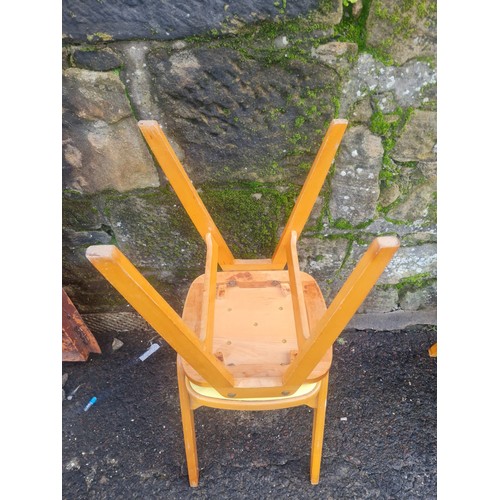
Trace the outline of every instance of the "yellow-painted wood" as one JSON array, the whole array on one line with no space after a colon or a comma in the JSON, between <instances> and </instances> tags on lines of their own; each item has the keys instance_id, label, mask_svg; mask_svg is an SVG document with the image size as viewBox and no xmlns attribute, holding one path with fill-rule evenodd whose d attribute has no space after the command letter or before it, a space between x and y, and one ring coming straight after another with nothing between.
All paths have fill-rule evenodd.
<instances>
[{"instance_id":1,"label":"yellow-painted wood","mask_svg":"<svg viewBox=\"0 0 500 500\"><path fill-rule=\"evenodd\" d=\"M211 352L212 348L214 329L215 301L216 297L217 264L218 254L218 247L216 242L212 238L210 232L205 239L207 247L204 288L203 294L201 324L200 340L204 341L204 350Z\"/></svg>"},{"instance_id":2,"label":"yellow-painted wood","mask_svg":"<svg viewBox=\"0 0 500 500\"><path fill-rule=\"evenodd\" d=\"M317 403L314 411L312 439L311 455L310 470L310 476L311 484L315 485L319 483L322 453L326 412L328 387L328 372L327 374L320 383L320 388L317 399Z\"/></svg>"},{"instance_id":3,"label":"yellow-painted wood","mask_svg":"<svg viewBox=\"0 0 500 500\"><path fill-rule=\"evenodd\" d=\"M284 384L300 384L308 375L321 358L326 350L335 341L359 307L384 270L399 246L399 240L393 236L383 236L375 239L359 262L334 299L323 317L314 328L309 339L304 343L297 356L287 370L284 376Z\"/></svg>"},{"instance_id":4,"label":"yellow-painted wood","mask_svg":"<svg viewBox=\"0 0 500 500\"><path fill-rule=\"evenodd\" d=\"M300 273L297 251L296 245L297 243L297 232L292 230L289 244L286 248L287 252L287 262L290 279L290 284L297 339L298 346L301 347L306 339L310 336L308 319Z\"/></svg>"},{"instance_id":5,"label":"yellow-painted wood","mask_svg":"<svg viewBox=\"0 0 500 500\"><path fill-rule=\"evenodd\" d=\"M223 395L232 394L238 398L278 397L284 392L295 394L300 385L283 385L283 375L298 349L290 275L288 271L225 271L217 273L213 346L212 352L221 354L227 369L234 378L234 388L216 388ZM300 272L300 284L302 288L306 310L304 314L312 328L327 310L322 294L315 280L307 274ZM182 318L197 336L201 330L201 306L206 278L203 274L193 282L187 295ZM303 383L320 381L332 364L330 347ZM184 368L189 379L197 385L209 386L195 368L184 360Z\"/></svg>"},{"instance_id":6,"label":"yellow-painted wood","mask_svg":"<svg viewBox=\"0 0 500 500\"><path fill-rule=\"evenodd\" d=\"M237 270L242 271L247 270L251 271L258 270L276 270L278 269L273 263L271 259L235 259L232 264L227 264L223 267L225 271L235 271Z\"/></svg>"},{"instance_id":7,"label":"yellow-painted wood","mask_svg":"<svg viewBox=\"0 0 500 500\"><path fill-rule=\"evenodd\" d=\"M327 310L319 285L312 277L300 271L297 250L297 241L322 187L347 125L346 120L334 120L328 130L275 251L272 259L235 259L158 124L154 121L139 121L139 128L195 226L205 240L207 248L205 274L194 280L189 290L181 319L119 250L111 245L89 247L86 254L88 259L178 354L178 371L179 393L189 479L191 486L198 486L199 475L193 410L201 406L237 410L265 410L307 405L314 409L310 475L312 485L319 481L328 388L328 374L332 359L332 344L345 327L375 283L400 245L396 237L379 237L374 240Z\"/></svg>"},{"instance_id":8,"label":"yellow-painted wood","mask_svg":"<svg viewBox=\"0 0 500 500\"><path fill-rule=\"evenodd\" d=\"M157 122L153 120L138 121L139 127L145 139L185 209L203 239L207 233L211 233L219 248L219 263L224 270L226 264L233 264L234 258L228 246L206 208L170 144Z\"/></svg>"},{"instance_id":9,"label":"yellow-painted wood","mask_svg":"<svg viewBox=\"0 0 500 500\"><path fill-rule=\"evenodd\" d=\"M296 231L298 239L299 238L323 185L343 136L348 122L342 119L336 119L331 122L329 127L294 207L280 239L272 259L277 269L283 269L286 263L286 248L289 243L291 231Z\"/></svg>"},{"instance_id":10,"label":"yellow-painted wood","mask_svg":"<svg viewBox=\"0 0 500 500\"><path fill-rule=\"evenodd\" d=\"M194 413L191 403L191 399L187 390L184 373L179 358L177 359L177 373L181 416L184 438L185 450L188 472L189 481L191 487L197 487L199 482L198 458L195 429Z\"/></svg>"},{"instance_id":11,"label":"yellow-painted wood","mask_svg":"<svg viewBox=\"0 0 500 500\"><path fill-rule=\"evenodd\" d=\"M188 378L184 372L182 359L178 355L177 368L183 430L190 486L197 486L199 474L198 459L195 436L194 410L204 406L219 409L243 411L261 411L282 409L306 405L314 409L310 467L310 479L312 484L318 484L319 478L321 461L328 389L328 371L319 382L312 384L305 384L292 396L288 395L272 398L257 397L253 398L232 398L222 397L213 389L195 385Z\"/></svg>"},{"instance_id":12,"label":"yellow-painted wood","mask_svg":"<svg viewBox=\"0 0 500 500\"><path fill-rule=\"evenodd\" d=\"M293 407L294 406L307 405L313 408L315 407L313 403L321 386L321 382L309 383L304 384L292 395L272 397L240 398L235 398L223 397L216 391L212 388L197 385L186 379L186 383L191 400L191 406L194 410L202 406L209 406L214 408L230 410L239 410L260 411Z\"/></svg>"},{"instance_id":13,"label":"yellow-painted wood","mask_svg":"<svg viewBox=\"0 0 500 500\"><path fill-rule=\"evenodd\" d=\"M428 350L429 356L432 357L437 357L437 343L434 343Z\"/></svg>"},{"instance_id":14,"label":"yellow-painted wood","mask_svg":"<svg viewBox=\"0 0 500 500\"><path fill-rule=\"evenodd\" d=\"M201 342L171 307L139 272L125 256L113 245L90 246L86 252L86 257L96 268L141 315L170 345L176 351L191 364L196 367L200 374L214 387L222 387L232 386L234 381L232 376L218 359L212 354L203 351Z\"/></svg>"}]
</instances>

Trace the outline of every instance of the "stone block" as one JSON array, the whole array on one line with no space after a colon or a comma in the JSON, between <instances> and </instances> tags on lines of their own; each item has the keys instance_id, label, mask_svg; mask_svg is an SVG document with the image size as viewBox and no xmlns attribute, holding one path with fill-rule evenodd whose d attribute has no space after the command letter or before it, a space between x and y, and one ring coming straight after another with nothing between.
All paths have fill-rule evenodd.
<instances>
[{"instance_id":1,"label":"stone block","mask_svg":"<svg viewBox=\"0 0 500 500\"><path fill-rule=\"evenodd\" d=\"M412 161L420 161L431 162L436 160L437 124L436 112L430 111L415 110L406 124L392 151L390 153L391 158L397 161L405 162Z\"/></svg>"},{"instance_id":2,"label":"stone block","mask_svg":"<svg viewBox=\"0 0 500 500\"><path fill-rule=\"evenodd\" d=\"M399 67L393 66L386 66L382 62L375 60L371 54L363 52L359 56L349 73L343 86L340 110L340 116L346 116L354 103L367 96L373 95L374 100L383 112L393 112L399 106L403 108L412 107L420 107L425 100L435 99L437 75L435 67L428 62L412 60Z\"/></svg>"},{"instance_id":3,"label":"stone block","mask_svg":"<svg viewBox=\"0 0 500 500\"><path fill-rule=\"evenodd\" d=\"M311 55L326 64L334 67L345 66L345 62L348 61L356 56L359 47L354 43L333 41L311 49Z\"/></svg>"},{"instance_id":4,"label":"stone block","mask_svg":"<svg viewBox=\"0 0 500 500\"><path fill-rule=\"evenodd\" d=\"M97 72L74 68L68 68L63 75L63 188L82 192L91 193L107 189L122 191L159 185L159 178L151 156L141 135L126 96L125 86L114 72Z\"/></svg>"},{"instance_id":5,"label":"stone block","mask_svg":"<svg viewBox=\"0 0 500 500\"><path fill-rule=\"evenodd\" d=\"M398 184L394 183L390 184L386 184L384 183L381 187L380 192L380 196L378 202L382 207L386 207L390 205L398 199L401 193Z\"/></svg>"},{"instance_id":6,"label":"stone block","mask_svg":"<svg viewBox=\"0 0 500 500\"><path fill-rule=\"evenodd\" d=\"M394 60L396 64L400 65L413 58L427 56L435 56L437 47L436 43L437 35L436 31L437 21L436 0L424 0L417 2L402 2L398 0L372 0L370 7L370 11L366 22L367 36L366 42L368 47L374 48L385 53Z\"/></svg>"},{"instance_id":7,"label":"stone block","mask_svg":"<svg viewBox=\"0 0 500 500\"><path fill-rule=\"evenodd\" d=\"M112 124L132 115L132 111L126 96L125 88L118 75L113 72L98 72L75 68L69 68L63 72L63 109L85 120L100 120Z\"/></svg>"},{"instance_id":8,"label":"stone block","mask_svg":"<svg viewBox=\"0 0 500 500\"><path fill-rule=\"evenodd\" d=\"M108 48L95 50L84 50L78 49L73 52L72 57L74 63L77 67L93 71L109 71L121 66L122 62L115 52Z\"/></svg>"},{"instance_id":9,"label":"stone block","mask_svg":"<svg viewBox=\"0 0 500 500\"><path fill-rule=\"evenodd\" d=\"M430 279L436 277L437 270L436 265L437 261L436 246L434 243L428 243L413 247L400 247L377 282L377 285L396 285L406 278L424 274ZM347 257L346 257L340 270L335 276L333 287L336 291L339 289L351 273L367 249L369 244L364 245L354 242Z\"/></svg>"},{"instance_id":10,"label":"stone block","mask_svg":"<svg viewBox=\"0 0 500 500\"><path fill-rule=\"evenodd\" d=\"M194 183L198 185L204 181L225 182L231 180L302 184L306 173L304 165L310 166L318 150L327 126L335 114L335 106L332 100L332 93L337 77L328 67L295 59L271 66L257 58L246 58L238 51L223 47L209 49L202 46L173 52L165 48L156 48L148 52L144 60L151 77L148 81L152 100L160 111L159 121L167 132L169 140L174 139L185 154L184 164ZM139 92L133 92L133 100L140 99Z\"/></svg>"},{"instance_id":11,"label":"stone block","mask_svg":"<svg viewBox=\"0 0 500 500\"><path fill-rule=\"evenodd\" d=\"M349 241L346 239L332 239L310 238L304 237L299 240L298 247L299 264L302 271L306 272L315 278L318 283L328 304L332 300L338 289L335 279L341 268L343 260L345 259L349 248Z\"/></svg>"},{"instance_id":12,"label":"stone block","mask_svg":"<svg viewBox=\"0 0 500 500\"><path fill-rule=\"evenodd\" d=\"M197 35L213 30L232 32L246 24L265 20L288 19L307 14L321 6L320 0L307 0L283 2L274 2L267 0L247 0L243 2L228 2L224 0L185 0L181 3L170 0L149 0L145 2L131 1L106 1L90 3L84 0L74 0L63 4L62 16L64 40L78 42L142 39L159 40L168 40ZM329 5L329 13L321 13L322 18L328 17L331 22L339 23L342 15L342 0L333 0Z\"/></svg>"},{"instance_id":13,"label":"stone block","mask_svg":"<svg viewBox=\"0 0 500 500\"><path fill-rule=\"evenodd\" d=\"M408 290L402 293L402 297L400 299L400 306L403 310L414 311L425 309L435 309L437 304L437 283L434 282L425 287L413 290Z\"/></svg>"},{"instance_id":14,"label":"stone block","mask_svg":"<svg viewBox=\"0 0 500 500\"><path fill-rule=\"evenodd\" d=\"M356 122L365 123L369 123L373 112L369 95L354 104L349 116L350 123L358 123Z\"/></svg>"},{"instance_id":15,"label":"stone block","mask_svg":"<svg viewBox=\"0 0 500 500\"><path fill-rule=\"evenodd\" d=\"M436 269L437 260L436 245L431 243L428 243L413 247L400 247L396 253L379 280L378 284L398 284L403 278L407 278L419 274L425 274L430 278L435 278L437 273L437 267Z\"/></svg>"},{"instance_id":16,"label":"stone block","mask_svg":"<svg viewBox=\"0 0 500 500\"><path fill-rule=\"evenodd\" d=\"M436 192L436 186L435 182L429 181L414 187L410 192L407 197L393 208L388 211L387 217L395 220L406 221L414 221L425 218L429 216L429 206L435 198Z\"/></svg>"},{"instance_id":17,"label":"stone block","mask_svg":"<svg viewBox=\"0 0 500 500\"><path fill-rule=\"evenodd\" d=\"M98 120L94 121L80 120L66 114L63 120L63 185L65 189L73 189L81 192L92 193L108 189L116 190L121 192L141 188L159 186L158 174L151 157L137 127L137 122L132 116L113 124Z\"/></svg>"},{"instance_id":18,"label":"stone block","mask_svg":"<svg viewBox=\"0 0 500 500\"><path fill-rule=\"evenodd\" d=\"M369 313L383 313L393 311L398 309L398 293L397 289L393 287L389 288L384 288L375 286L368 295L360 307L357 312L362 314Z\"/></svg>"},{"instance_id":19,"label":"stone block","mask_svg":"<svg viewBox=\"0 0 500 500\"><path fill-rule=\"evenodd\" d=\"M437 325L437 313L436 309L428 309L430 310L410 311L405 311L401 310L384 313L376 313L356 314L347 325L346 329L387 331L396 330L402 330L410 326L417 325Z\"/></svg>"},{"instance_id":20,"label":"stone block","mask_svg":"<svg viewBox=\"0 0 500 500\"><path fill-rule=\"evenodd\" d=\"M331 182L332 196L329 207L333 219L344 219L353 226L369 220L374 217L379 196L379 174L382 164L383 150L381 138L372 133L366 126L360 125L347 130L334 163L335 167L335 172Z\"/></svg>"}]
</instances>

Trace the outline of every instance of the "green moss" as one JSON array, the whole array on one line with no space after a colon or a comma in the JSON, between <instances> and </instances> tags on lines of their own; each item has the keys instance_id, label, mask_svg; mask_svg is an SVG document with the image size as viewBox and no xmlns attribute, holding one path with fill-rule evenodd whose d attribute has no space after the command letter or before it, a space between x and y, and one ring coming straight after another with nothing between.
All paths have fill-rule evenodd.
<instances>
[{"instance_id":1,"label":"green moss","mask_svg":"<svg viewBox=\"0 0 500 500\"><path fill-rule=\"evenodd\" d=\"M269 171L272 175L275 175L279 173L282 169L278 163L277 161L273 161L270 166Z\"/></svg>"},{"instance_id":2,"label":"green moss","mask_svg":"<svg viewBox=\"0 0 500 500\"><path fill-rule=\"evenodd\" d=\"M410 291L414 291L428 286L435 281L435 278L430 275L430 273L421 273L405 278L401 279L399 283L394 286L398 290Z\"/></svg>"},{"instance_id":3,"label":"green moss","mask_svg":"<svg viewBox=\"0 0 500 500\"><path fill-rule=\"evenodd\" d=\"M284 16L277 17L273 20L265 20L252 24L240 27L237 34L233 33L230 18L225 21L221 30L217 33L213 31L202 35L187 37L184 41L194 44L207 44L210 48L227 47L239 51L244 58L258 59L263 63L270 66L281 66L287 69L291 61L298 60L311 63L310 50L311 44L322 43L331 39L331 34L319 39L311 35L315 30L322 30L332 33L332 24L328 22L328 16L323 16L324 22L317 12L312 11L306 16L291 18ZM275 47L273 41L280 36L286 36L289 44L284 48ZM282 2L279 11L284 15L286 2ZM332 11L331 5L326 8L320 7L319 11Z\"/></svg>"},{"instance_id":4,"label":"green moss","mask_svg":"<svg viewBox=\"0 0 500 500\"><path fill-rule=\"evenodd\" d=\"M80 45L82 46L78 46L78 51L83 52L95 52L99 49L95 46L93 45Z\"/></svg>"},{"instance_id":5,"label":"green moss","mask_svg":"<svg viewBox=\"0 0 500 500\"><path fill-rule=\"evenodd\" d=\"M87 35L87 40L90 42L98 40L105 41L111 41L113 40L113 36L109 34L102 32L96 32L90 35Z\"/></svg>"},{"instance_id":6,"label":"green moss","mask_svg":"<svg viewBox=\"0 0 500 500\"><path fill-rule=\"evenodd\" d=\"M422 19L424 19L428 18L431 14L435 14L437 11L437 3L434 1L424 0L420 0L417 5L417 12L418 16Z\"/></svg>"},{"instance_id":7,"label":"green moss","mask_svg":"<svg viewBox=\"0 0 500 500\"><path fill-rule=\"evenodd\" d=\"M393 65L393 60L387 53L382 50L366 46L367 35L366 24L371 5L374 0L364 0L362 11L358 19L355 19L351 14L349 17L344 16L340 24L336 28L336 35L339 41L356 43L358 47L358 52L369 52L375 59L380 61L386 65ZM350 11L353 7L347 7L346 11Z\"/></svg>"},{"instance_id":8,"label":"green moss","mask_svg":"<svg viewBox=\"0 0 500 500\"><path fill-rule=\"evenodd\" d=\"M379 179L382 184L382 188L384 185L389 185L399 177L401 169L390 157L390 151L394 148L397 139L400 135L414 111L411 107L404 110L399 106L394 113L390 115L384 115L376 102L374 112L371 117L370 130L374 133L382 137L382 144L384 149L384 153L382 161L382 167L379 174Z\"/></svg>"},{"instance_id":9,"label":"green moss","mask_svg":"<svg viewBox=\"0 0 500 500\"><path fill-rule=\"evenodd\" d=\"M311 45L318 42L323 43L331 41L333 34L333 25L327 20L332 18L323 15L324 23L316 11L306 16L289 19L285 17L274 21L263 21L241 27L236 36L234 33L220 34L208 33L202 36L188 37L186 41L194 45L202 45L209 49L225 47L238 51L242 57L257 60L262 65L275 68L278 66L285 70L297 75L297 65L293 62L298 60L309 65L323 65L320 61L311 58ZM334 78L335 83L318 86L312 80L296 91L284 96L286 105L265 110L268 122L277 122L285 113L293 118L293 127L284 122L277 124L280 128L287 131L287 157L304 157L315 153L332 118L339 116L340 102L340 78ZM276 48L273 41L280 36L286 36L289 44L284 48ZM333 10L332 2L327 2L318 9L327 14ZM258 167L273 173L278 170L272 164L268 167L264 165ZM323 30L326 36L318 38L317 30ZM289 166L300 162L284 162ZM320 124L324 121L323 130Z\"/></svg>"},{"instance_id":10,"label":"green moss","mask_svg":"<svg viewBox=\"0 0 500 500\"><path fill-rule=\"evenodd\" d=\"M76 191L67 189L63 191L62 204L62 224L63 228L71 229L77 231L94 230L100 228L103 222L103 218L98 210L99 200L99 196L95 195L86 195Z\"/></svg>"},{"instance_id":11,"label":"green moss","mask_svg":"<svg viewBox=\"0 0 500 500\"><path fill-rule=\"evenodd\" d=\"M290 139L290 141L292 144L296 144L301 141L303 140L303 136L299 133L294 133Z\"/></svg>"},{"instance_id":12,"label":"green moss","mask_svg":"<svg viewBox=\"0 0 500 500\"><path fill-rule=\"evenodd\" d=\"M385 290L394 289L398 291L400 297L404 294L408 292L413 292L423 288L425 288L435 283L437 278L432 277L430 273L420 273L409 277L403 278L396 284L387 284L377 285L378 288Z\"/></svg>"},{"instance_id":13,"label":"green moss","mask_svg":"<svg viewBox=\"0 0 500 500\"><path fill-rule=\"evenodd\" d=\"M305 121L305 117L301 116L300 116L296 118L294 122L295 127L298 128L302 127Z\"/></svg>"},{"instance_id":14,"label":"green moss","mask_svg":"<svg viewBox=\"0 0 500 500\"><path fill-rule=\"evenodd\" d=\"M379 48L381 59L390 58L388 52L397 41L401 39L410 39L415 35L416 29L414 17L421 19L429 20L427 24L431 23L436 11L436 2L431 0L406 0L391 4L389 8L382 0L373 0L373 10L375 15L390 25L391 31L391 35L382 42Z\"/></svg>"},{"instance_id":15,"label":"green moss","mask_svg":"<svg viewBox=\"0 0 500 500\"><path fill-rule=\"evenodd\" d=\"M427 218L431 223L436 224L437 224L437 193L434 193L432 202L429 204L428 209Z\"/></svg>"},{"instance_id":16,"label":"green moss","mask_svg":"<svg viewBox=\"0 0 500 500\"><path fill-rule=\"evenodd\" d=\"M383 136L388 135L391 129L392 123L387 120L385 115L378 109L373 113L371 117L370 128L372 132L378 135Z\"/></svg>"},{"instance_id":17,"label":"green moss","mask_svg":"<svg viewBox=\"0 0 500 500\"><path fill-rule=\"evenodd\" d=\"M313 105L307 109L305 113L306 113L306 116L310 117L315 115L319 113L318 107L315 105Z\"/></svg>"},{"instance_id":18,"label":"green moss","mask_svg":"<svg viewBox=\"0 0 500 500\"><path fill-rule=\"evenodd\" d=\"M410 222L404 221L390 218L388 217L384 218L389 222L395 225L407 225L412 223Z\"/></svg>"},{"instance_id":19,"label":"green moss","mask_svg":"<svg viewBox=\"0 0 500 500\"><path fill-rule=\"evenodd\" d=\"M201 196L209 211L237 258L270 258L279 238L278 230L286 221L293 207L295 198L298 194L298 187L293 187L282 194L268 185L254 182L250 183L238 183L221 186L206 184L202 186ZM257 193L261 195L258 199L253 195Z\"/></svg>"},{"instance_id":20,"label":"green moss","mask_svg":"<svg viewBox=\"0 0 500 500\"><path fill-rule=\"evenodd\" d=\"M376 59L386 65L393 65L394 61L388 52L398 37L408 39L415 35L415 27L412 21L413 11L416 10L418 17L428 18L436 9L436 3L428 0L405 0L396 4L395 9L389 10L383 0L363 0L363 8L360 16L357 20L352 16L344 16L341 23L335 28L340 41L356 43L360 52L368 52ZM374 14L388 23L392 25L392 32L391 36L384 40L378 48L367 46L367 36L366 23L372 4L373 6ZM352 7L348 7L344 9L349 12Z\"/></svg>"},{"instance_id":21,"label":"green moss","mask_svg":"<svg viewBox=\"0 0 500 500\"><path fill-rule=\"evenodd\" d=\"M336 96L332 96L331 99L331 101L334 106L334 118L338 118L339 117L340 107L340 99Z\"/></svg>"},{"instance_id":22,"label":"green moss","mask_svg":"<svg viewBox=\"0 0 500 500\"><path fill-rule=\"evenodd\" d=\"M302 162L298 164L297 168L305 172L309 172L311 165L309 162Z\"/></svg>"},{"instance_id":23,"label":"green moss","mask_svg":"<svg viewBox=\"0 0 500 500\"><path fill-rule=\"evenodd\" d=\"M376 16L388 22L392 25L392 37L389 39L391 47L394 42L394 37L398 37L408 39L414 35L416 29L413 24L412 19L412 12L409 11L415 7L416 1L414 0L407 0L395 5L393 9L389 10L381 0L374 0L375 4L374 4Z\"/></svg>"},{"instance_id":24,"label":"green moss","mask_svg":"<svg viewBox=\"0 0 500 500\"><path fill-rule=\"evenodd\" d=\"M334 228L341 229L353 229L353 225L346 220L342 218L340 218L335 220L334 220L332 225Z\"/></svg>"}]
</instances>

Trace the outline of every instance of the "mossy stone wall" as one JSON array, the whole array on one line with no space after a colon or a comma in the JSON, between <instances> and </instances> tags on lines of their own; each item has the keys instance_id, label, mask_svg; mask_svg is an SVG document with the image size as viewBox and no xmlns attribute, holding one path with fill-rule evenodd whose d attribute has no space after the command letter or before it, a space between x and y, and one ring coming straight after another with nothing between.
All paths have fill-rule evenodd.
<instances>
[{"instance_id":1,"label":"mossy stone wall","mask_svg":"<svg viewBox=\"0 0 500 500\"><path fill-rule=\"evenodd\" d=\"M179 313L190 282L203 271L205 248L200 238L141 137L136 122L140 119L158 120L237 258L270 257L331 119L341 117L350 120L346 135L299 243L301 267L317 279L327 300L331 300L371 240L379 234L397 234L403 246L357 314L375 325L396 325L394 318L404 317L403 324L435 322L436 290L436 98L435 1L359 1L344 9L340 0L303 3L279 2L274 11L256 9L256 16L234 15L230 24L219 21L219 2L207 1L208 21L185 32L185 22L161 37L162 25L149 34L115 17L114 33L95 37L101 30L81 2L76 13L64 5L65 19L87 19L86 32L71 34L75 23L66 22L63 49L63 286L82 313L125 311L131 308L84 258L85 249L92 244L116 244Z\"/></svg>"}]
</instances>

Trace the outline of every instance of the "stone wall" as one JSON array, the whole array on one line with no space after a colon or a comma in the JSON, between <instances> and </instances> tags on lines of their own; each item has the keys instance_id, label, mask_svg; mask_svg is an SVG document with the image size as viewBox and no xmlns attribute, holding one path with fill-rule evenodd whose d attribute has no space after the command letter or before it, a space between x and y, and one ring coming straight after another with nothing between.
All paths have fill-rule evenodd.
<instances>
[{"instance_id":1,"label":"stone wall","mask_svg":"<svg viewBox=\"0 0 500 500\"><path fill-rule=\"evenodd\" d=\"M270 257L331 118L347 118L350 124L331 171L299 243L300 266L318 280L327 301L331 300L370 242L376 235L397 234L403 245L351 324L360 328L399 328L407 324L435 323L436 280L436 2L429 0L358 0L344 8L341 0L321 1L233 2L216 0L177 2L108 1L92 3L76 0L63 3L63 286L82 313L126 311L130 308L84 258L85 249L92 244L115 243L179 312L190 282L203 271L205 247L140 135L137 119L158 120L236 256L243 258Z\"/></svg>"}]
</instances>

